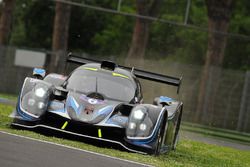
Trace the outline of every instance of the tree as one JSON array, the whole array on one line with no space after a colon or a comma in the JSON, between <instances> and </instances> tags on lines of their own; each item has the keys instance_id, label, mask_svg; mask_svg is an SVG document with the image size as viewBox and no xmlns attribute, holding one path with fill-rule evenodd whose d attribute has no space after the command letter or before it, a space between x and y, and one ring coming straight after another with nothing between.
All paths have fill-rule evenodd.
<instances>
[{"instance_id":1,"label":"tree","mask_svg":"<svg viewBox=\"0 0 250 167\"><path fill-rule=\"evenodd\" d=\"M208 42L205 63L202 74L198 98L196 113L196 120L199 120L205 104L206 88L209 80L215 81L215 84L214 84L210 94L210 101L214 100L213 96L216 92L219 83L217 83L220 73L219 71L215 72L209 70L211 66L220 68L223 62L224 54L227 42L227 36L222 33L227 33L228 31L230 19L233 7L233 0L206 0L206 4L208 17ZM208 108L214 107L210 104L209 106L206 106L206 111L211 112Z\"/></svg>"},{"instance_id":2,"label":"tree","mask_svg":"<svg viewBox=\"0 0 250 167\"><path fill-rule=\"evenodd\" d=\"M149 29L150 21L146 19L142 18L136 18L136 22L134 28L131 45L127 56L127 60L129 61L129 59L137 59L142 60L145 54L145 51L147 46L149 35ZM155 17L157 16L162 0L136 0L136 6L137 12L139 15Z\"/></svg>"},{"instance_id":3,"label":"tree","mask_svg":"<svg viewBox=\"0 0 250 167\"><path fill-rule=\"evenodd\" d=\"M11 32L12 17L15 5L15 0L3 0L3 5L2 12L0 20L0 45L4 45L8 44L10 32Z\"/></svg>"},{"instance_id":4,"label":"tree","mask_svg":"<svg viewBox=\"0 0 250 167\"><path fill-rule=\"evenodd\" d=\"M233 38L228 40L227 47L223 64L223 67L232 69L236 69L245 70L245 71L250 70L250 46L249 39L245 38ZM250 24L250 10L249 12L250 5L250 1L248 0L242 0L240 1L235 1L230 23L230 31L240 34L248 36L250 35L250 28L249 30Z\"/></svg>"},{"instance_id":5,"label":"tree","mask_svg":"<svg viewBox=\"0 0 250 167\"><path fill-rule=\"evenodd\" d=\"M49 71L54 71L56 68L58 71L59 61L60 59L64 59L64 57L66 53L68 45L68 38L69 26L70 20L71 6L67 4L59 2L56 2L55 16L54 21L53 33L52 48L52 52L50 60L49 69ZM61 69L60 73L62 71Z\"/></svg>"},{"instance_id":6,"label":"tree","mask_svg":"<svg viewBox=\"0 0 250 167\"><path fill-rule=\"evenodd\" d=\"M115 27L120 26L120 21L116 19L117 22L111 20L118 16L114 16L110 17L110 14L93 10L87 8L83 8L75 6L72 6L70 26L69 33L69 46L68 44L69 50L70 50L74 52L83 52L91 54L99 54L100 52L101 56L107 52L104 52L110 49L106 49L113 45L108 41L98 43L95 37L98 36L110 26L111 27ZM104 0L100 2L91 1L91 4L97 6L97 5L104 6L110 8L112 7L112 4L117 3L116 1L112 1L112 2L105 0ZM110 38L111 34L106 35ZM105 51L101 49L105 47ZM114 30L114 29L111 30L112 34Z\"/></svg>"}]
</instances>

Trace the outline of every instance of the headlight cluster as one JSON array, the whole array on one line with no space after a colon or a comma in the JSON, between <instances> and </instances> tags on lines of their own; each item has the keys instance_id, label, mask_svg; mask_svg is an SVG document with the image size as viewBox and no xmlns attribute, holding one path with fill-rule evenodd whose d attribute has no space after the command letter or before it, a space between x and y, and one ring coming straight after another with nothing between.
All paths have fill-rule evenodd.
<instances>
[{"instance_id":1,"label":"headlight cluster","mask_svg":"<svg viewBox=\"0 0 250 167\"><path fill-rule=\"evenodd\" d=\"M45 85L41 84L37 84L34 89L35 98L34 99L30 98L32 99L29 99L29 101L33 101L36 102L38 109L43 110L45 107L45 101L47 100L48 92L48 87Z\"/></svg>"},{"instance_id":2,"label":"headlight cluster","mask_svg":"<svg viewBox=\"0 0 250 167\"><path fill-rule=\"evenodd\" d=\"M47 85L43 83L36 83L32 90L28 91L27 92L22 98L22 106L24 110L28 112L37 116L41 116L45 111L48 103L50 91L49 85Z\"/></svg>"},{"instance_id":3,"label":"headlight cluster","mask_svg":"<svg viewBox=\"0 0 250 167\"><path fill-rule=\"evenodd\" d=\"M126 133L128 138L133 137L145 137L149 135L152 125L152 123L149 118L148 115L147 108L144 106L136 106L132 111L129 118L128 125L127 130L126 128Z\"/></svg>"}]
</instances>

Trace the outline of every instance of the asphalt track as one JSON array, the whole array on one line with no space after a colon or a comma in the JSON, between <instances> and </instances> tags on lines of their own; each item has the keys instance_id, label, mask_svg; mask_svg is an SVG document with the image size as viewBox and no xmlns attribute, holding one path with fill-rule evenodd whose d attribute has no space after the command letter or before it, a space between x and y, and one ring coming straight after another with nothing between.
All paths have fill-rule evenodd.
<instances>
[{"instance_id":1,"label":"asphalt track","mask_svg":"<svg viewBox=\"0 0 250 167\"><path fill-rule=\"evenodd\" d=\"M147 165L125 160L115 158L82 150L48 142L45 142L25 137L15 135L0 131L0 166L3 167L77 167L81 166L88 167L143 167L147 166Z\"/></svg>"},{"instance_id":2,"label":"asphalt track","mask_svg":"<svg viewBox=\"0 0 250 167\"><path fill-rule=\"evenodd\" d=\"M96 166L120 167L127 166L125 167L143 166L147 166L147 165L124 160L98 154L82 150L42 141L39 141L25 137L22 137L5 133L0 131L0 167L48 167L71 167L78 166L98 167ZM181 131L181 138L184 138L202 142L212 144L234 148L236 149L250 151L250 146L248 145L232 142L234 141L226 141L222 139L211 137L205 136L191 132ZM0 103L11 105L15 106L15 102L8 100L0 98Z\"/></svg>"}]
</instances>

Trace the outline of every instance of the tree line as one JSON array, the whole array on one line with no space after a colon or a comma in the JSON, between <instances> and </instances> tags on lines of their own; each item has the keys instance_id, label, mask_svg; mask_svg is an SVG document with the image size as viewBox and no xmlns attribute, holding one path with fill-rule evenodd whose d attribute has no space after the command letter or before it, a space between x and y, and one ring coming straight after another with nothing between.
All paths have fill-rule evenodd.
<instances>
[{"instance_id":1,"label":"tree line","mask_svg":"<svg viewBox=\"0 0 250 167\"><path fill-rule=\"evenodd\" d=\"M249 52L250 48L248 40L230 37L212 32L214 31L225 32L232 32L245 35L249 35L249 28L250 21L248 7L250 7L250 1L244 0L239 2L237 1L224 0L219 2L211 0L208 1L204 0L191 1L190 9L187 21L187 25L196 25L209 30L205 32L186 27L182 27L141 18L136 18L117 15L69 5L49 0L2 0L1 5L0 43L6 45L11 45L35 48L42 48L50 50L57 50L62 48L72 51L83 51L92 54L124 56L130 58L149 58L156 57L160 59L171 58L186 63L205 64L207 57L219 63L224 67L245 70L250 67L246 62L249 58ZM184 23L185 12L188 0L177 1L175 0L145 0L127 1L123 0L120 11L164 19L179 23ZM95 0L70 0L73 2L84 3L110 9L116 9L118 1L110 0L97 1ZM212 50L218 52L206 57L208 50ZM60 38L56 38L56 33Z\"/></svg>"},{"instance_id":2,"label":"tree line","mask_svg":"<svg viewBox=\"0 0 250 167\"><path fill-rule=\"evenodd\" d=\"M209 69L211 66L248 70L250 69L250 46L249 42L250 28L250 11L248 10L250 6L250 1L216 0L179 1L173 0L146 0L122 1L122 5L119 10L130 13L135 13L141 16L145 16L170 20L169 25L139 17L129 17L102 12L70 5L59 1L43 0L2 0L1 5L0 34L0 45L11 45L38 48L44 48L52 51L51 63L48 68L56 67L61 56L69 50L73 51L86 52L91 54L124 56L128 61L132 59L140 61L146 58L153 59L157 58L162 60L170 58L187 63L200 64L204 64L203 70L200 83L197 111L197 118L200 117L200 111L204 101L206 84L210 76L217 77L221 74L209 74ZM110 0L96 1L98 0L67 0L71 2L84 3L110 9L116 9L118 1ZM181 23L186 19L187 1L191 2L189 14L186 21L187 26L177 26L171 23L171 21ZM232 37L228 34L229 31L238 34L243 34L248 38ZM192 25L198 25L198 27L205 27L204 31L192 28Z\"/></svg>"}]
</instances>

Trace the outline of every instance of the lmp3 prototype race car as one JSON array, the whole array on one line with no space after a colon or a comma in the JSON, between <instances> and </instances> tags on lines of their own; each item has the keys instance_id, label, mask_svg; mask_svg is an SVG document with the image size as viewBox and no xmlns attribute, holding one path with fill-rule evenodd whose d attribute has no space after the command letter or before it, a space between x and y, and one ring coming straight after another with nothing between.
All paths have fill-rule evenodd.
<instances>
[{"instance_id":1,"label":"lmp3 prototype race car","mask_svg":"<svg viewBox=\"0 0 250 167\"><path fill-rule=\"evenodd\" d=\"M133 152L145 154L153 154L157 155L175 149L177 144L183 106L182 102L173 99L169 97L163 96L158 97L153 100L153 104L142 104L142 90L138 78L159 82L175 86L179 88L181 83L181 79L118 65L109 61L101 61L69 55L66 61L76 63L82 65L77 68L68 76L52 73L45 76L45 70L35 68L33 72L33 77L26 77L24 81L16 108L12 115L13 119L12 126L20 128L33 129L41 128L47 130L52 130L53 132L64 133L71 136L87 138L91 140L109 142L121 146L127 150Z\"/></svg>"}]
</instances>

